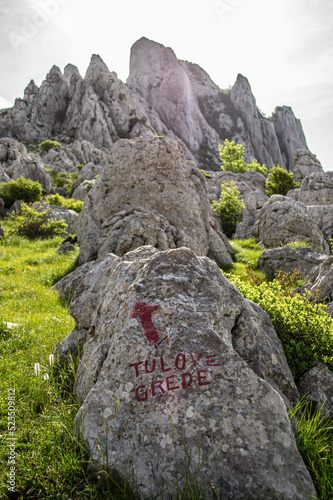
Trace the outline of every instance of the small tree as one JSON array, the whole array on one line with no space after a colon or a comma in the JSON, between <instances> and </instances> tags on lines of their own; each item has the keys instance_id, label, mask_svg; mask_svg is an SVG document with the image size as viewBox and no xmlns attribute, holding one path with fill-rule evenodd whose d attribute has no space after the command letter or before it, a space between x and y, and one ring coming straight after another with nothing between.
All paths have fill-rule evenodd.
<instances>
[{"instance_id":1,"label":"small tree","mask_svg":"<svg viewBox=\"0 0 333 500\"><path fill-rule=\"evenodd\" d=\"M58 142L53 140L44 140L39 146L39 151L42 153L47 152L51 149L55 147L59 147L62 145Z\"/></svg>"},{"instance_id":2,"label":"small tree","mask_svg":"<svg viewBox=\"0 0 333 500\"><path fill-rule=\"evenodd\" d=\"M269 197L275 194L280 194L285 196L289 190L297 188L301 185L295 182L293 176L292 172L288 172L279 166L273 166L267 178L266 183L266 192Z\"/></svg>"},{"instance_id":3,"label":"small tree","mask_svg":"<svg viewBox=\"0 0 333 500\"><path fill-rule=\"evenodd\" d=\"M19 179L10 181L4 184L0 184L0 196L3 200L6 208L10 208L16 200L22 200L27 203L33 203L41 200L42 196L42 186L38 181L34 181L20 177Z\"/></svg>"},{"instance_id":4,"label":"small tree","mask_svg":"<svg viewBox=\"0 0 333 500\"><path fill-rule=\"evenodd\" d=\"M240 219L244 206L243 200L237 199L240 193L235 185L233 181L228 182L226 181L221 184L221 194L218 202L213 201L213 210L216 211L221 218L222 222L222 228L225 234L230 237L234 234L236 227Z\"/></svg>"},{"instance_id":5,"label":"small tree","mask_svg":"<svg viewBox=\"0 0 333 500\"><path fill-rule=\"evenodd\" d=\"M265 165L260 165L255 158L251 164L246 164L244 158L244 148L241 144L237 144L226 139L224 145L219 145L220 156L221 162L222 160L221 170L226 171L231 171L235 173L243 173L249 171L257 171L265 175L267 174L267 169Z\"/></svg>"}]
</instances>

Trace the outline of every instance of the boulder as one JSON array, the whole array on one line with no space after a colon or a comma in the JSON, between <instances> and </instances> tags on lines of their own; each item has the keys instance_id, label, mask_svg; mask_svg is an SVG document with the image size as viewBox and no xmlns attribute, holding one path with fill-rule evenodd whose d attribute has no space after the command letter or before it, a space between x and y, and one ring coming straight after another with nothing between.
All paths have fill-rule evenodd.
<instances>
[{"instance_id":1,"label":"boulder","mask_svg":"<svg viewBox=\"0 0 333 500\"><path fill-rule=\"evenodd\" d=\"M144 244L153 244L160 249L175 248L186 245L200 255L211 255L221 264L232 263L233 250L225 237L215 229L211 219L205 178L186 157L185 147L181 142L170 138L151 137L119 141L113 146L108 163L86 197L83 209L79 217L77 231L80 248L79 262L83 263L101 256L110 251L116 251L118 255ZM148 218L145 222L143 213Z\"/></svg>"},{"instance_id":2,"label":"boulder","mask_svg":"<svg viewBox=\"0 0 333 500\"><path fill-rule=\"evenodd\" d=\"M4 237L5 235L4 229L3 228L0 222L0 237Z\"/></svg>"},{"instance_id":3,"label":"boulder","mask_svg":"<svg viewBox=\"0 0 333 500\"><path fill-rule=\"evenodd\" d=\"M312 220L318 227L322 233L326 241L328 246L330 247L330 241L333 237L333 205L314 205L307 207L307 213Z\"/></svg>"},{"instance_id":4,"label":"boulder","mask_svg":"<svg viewBox=\"0 0 333 500\"><path fill-rule=\"evenodd\" d=\"M240 198L244 200L250 194L255 191L259 191L265 196L265 176L258 172L254 171L250 171L243 173L236 173L228 171L221 171L221 172L213 174L212 178L207 181L208 185L210 201L219 199L221 192L221 186L222 182L228 182L233 181L240 193Z\"/></svg>"},{"instance_id":5,"label":"boulder","mask_svg":"<svg viewBox=\"0 0 333 500\"><path fill-rule=\"evenodd\" d=\"M72 192L71 197L77 201L84 201L87 195L88 191L85 186L84 184L81 184Z\"/></svg>"},{"instance_id":6,"label":"boulder","mask_svg":"<svg viewBox=\"0 0 333 500\"><path fill-rule=\"evenodd\" d=\"M309 248L296 248L294 249L287 245L281 248L267 249L263 251L258 260L258 268L270 277L274 277L277 272L282 271L288 273L292 273L295 271L300 271L303 276L307 276L313 268L321 264L327 257L314 252Z\"/></svg>"},{"instance_id":7,"label":"boulder","mask_svg":"<svg viewBox=\"0 0 333 500\"><path fill-rule=\"evenodd\" d=\"M314 154L309 151L305 149L299 149L295 151L294 163L293 174L295 182L300 182L306 177L313 173L322 173L323 171L321 164Z\"/></svg>"},{"instance_id":8,"label":"boulder","mask_svg":"<svg viewBox=\"0 0 333 500\"><path fill-rule=\"evenodd\" d=\"M258 237L258 222L262 208L269 199L267 195L262 190L256 190L251 192L245 197L244 202L245 206L243 210L241 221L237 224L235 233L233 238L241 239L245 239L254 237Z\"/></svg>"},{"instance_id":9,"label":"boulder","mask_svg":"<svg viewBox=\"0 0 333 500\"><path fill-rule=\"evenodd\" d=\"M299 192L298 193L298 200L306 205L333 205L333 172L324 172L320 171L322 172L313 173L302 180Z\"/></svg>"},{"instance_id":10,"label":"boulder","mask_svg":"<svg viewBox=\"0 0 333 500\"><path fill-rule=\"evenodd\" d=\"M299 378L297 385L301 397L305 397L313 402L317 407L321 409L321 415L323 416L330 412L330 417L332 416L333 404L333 374L325 364L319 361L317 364Z\"/></svg>"},{"instance_id":11,"label":"boulder","mask_svg":"<svg viewBox=\"0 0 333 500\"><path fill-rule=\"evenodd\" d=\"M325 299L333 300L333 256L329 256L319 265L314 268L311 272L307 283L303 289L310 291L313 297L317 300L327 300Z\"/></svg>"},{"instance_id":12,"label":"boulder","mask_svg":"<svg viewBox=\"0 0 333 500\"><path fill-rule=\"evenodd\" d=\"M1 166L7 177L4 178L4 183L11 179L16 180L21 177L34 181L38 181L42 186L44 192L50 192L52 185L52 181L50 176L46 171L42 162L39 156L32 153L28 153L24 145L12 138L2 138L0 141L0 150Z\"/></svg>"},{"instance_id":13,"label":"boulder","mask_svg":"<svg viewBox=\"0 0 333 500\"><path fill-rule=\"evenodd\" d=\"M57 249L57 253L60 254L65 254L70 252L75 251L75 246L73 245L69 242L63 242L60 247Z\"/></svg>"},{"instance_id":14,"label":"boulder","mask_svg":"<svg viewBox=\"0 0 333 500\"><path fill-rule=\"evenodd\" d=\"M329 252L329 245L325 240L322 233L316 223L309 216L305 205L290 198L279 195L272 195L261 210L258 225L260 241L267 247L275 247L283 245L293 241L303 241L307 243L316 251L320 251Z\"/></svg>"},{"instance_id":15,"label":"boulder","mask_svg":"<svg viewBox=\"0 0 333 500\"><path fill-rule=\"evenodd\" d=\"M104 168L100 165L95 165L92 163L85 164L79 172L78 178L75 181L72 186L73 191L77 188L86 180L91 180L95 179L98 175L102 173L103 169Z\"/></svg>"},{"instance_id":16,"label":"boulder","mask_svg":"<svg viewBox=\"0 0 333 500\"><path fill-rule=\"evenodd\" d=\"M146 245L120 257L108 254L90 265L86 272L75 271L76 286L69 310L75 320L75 329L57 350L62 353L85 341L85 349L80 361L75 383L75 390L81 404L76 420L77 432L81 434L88 445L91 459L97 468L107 464L123 478L130 473L143 496L156 495L167 486L169 495L176 495L177 485L182 486L188 473L189 457L194 470L200 471L200 479L208 485L212 482L222 498L297 499L310 498L314 491L310 477L298 452L283 397L290 401L297 401L298 395L281 347L268 316L257 306L243 298L238 290L227 281L216 264L206 257L198 257L187 247L160 252ZM85 274L77 281L77 273Z\"/></svg>"}]
</instances>

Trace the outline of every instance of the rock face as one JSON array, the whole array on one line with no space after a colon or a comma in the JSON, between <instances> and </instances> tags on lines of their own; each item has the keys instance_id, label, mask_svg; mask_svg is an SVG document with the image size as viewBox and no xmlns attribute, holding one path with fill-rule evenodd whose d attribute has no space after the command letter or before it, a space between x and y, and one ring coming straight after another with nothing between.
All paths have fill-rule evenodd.
<instances>
[{"instance_id":1,"label":"rock face","mask_svg":"<svg viewBox=\"0 0 333 500\"><path fill-rule=\"evenodd\" d=\"M186 246L192 249L199 255L209 255L220 263L231 263L233 251L225 236L215 226L211 219L205 177L196 169L194 164L186 159L185 148L181 142L173 139L155 137L120 141L113 147L108 164L87 195L78 223L77 231L80 248L80 262L83 263L111 252L121 255L142 245L150 244L161 250Z\"/></svg>"},{"instance_id":2,"label":"rock face","mask_svg":"<svg viewBox=\"0 0 333 500\"><path fill-rule=\"evenodd\" d=\"M184 482L188 461L184 447L189 450L194 468L206 484L213 482L223 498L229 499L241 497L264 499L305 499L314 493L312 483L298 452L284 402L277 390L289 400L297 400L297 393L280 344L267 315L256 306L242 297L238 290L227 281L215 263L204 257L197 257L188 247L161 252L146 246L120 257L110 254L89 265L85 274L78 270L72 274L76 285L69 310L75 320L75 331L58 347L62 357L78 343L85 341L85 350L78 369L75 388L82 405L76 418L77 430L82 433L88 444L91 456L97 467L106 462L103 456L106 450L109 463L120 475L127 476L133 465L133 478L143 496L156 494L167 485L170 494L174 494L176 474L180 485ZM68 289L70 280L67 275L64 289Z\"/></svg>"},{"instance_id":3,"label":"rock face","mask_svg":"<svg viewBox=\"0 0 333 500\"><path fill-rule=\"evenodd\" d=\"M227 138L245 146L245 157L250 163L254 158L270 167L275 163L292 170L295 151L300 148L307 149L305 138L299 121L294 116L290 108L279 108L270 119L264 118L257 108L248 80L239 74L231 91L222 91L198 65L178 60L172 50L142 37L133 46L131 51L130 74L126 85L118 79L116 73L110 71L98 55L93 55L85 76L83 79L74 65L67 65L63 74L57 66L53 67L39 88L32 80L25 90L23 99L16 99L13 108L0 111L0 137L13 137L23 142L37 144L46 139L56 139L62 144L88 141L101 151L108 152L112 145L120 139L142 136L151 136L155 133L181 139L186 145L188 157L203 168L214 169L219 168L218 146ZM61 153L59 162L66 164L66 157Z\"/></svg>"},{"instance_id":4,"label":"rock face","mask_svg":"<svg viewBox=\"0 0 333 500\"><path fill-rule=\"evenodd\" d=\"M270 277L274 277L277 272L280 271L291 273L296 270L300 271L303 275L309 275L309 274L313 268L321 264L327 257L314 252L309 248L299 248L293 249L288 245L281 248L267 249L263 251L258 260L258 268Z\"/></svg>"},{"instance_id":5,"label":"rock face","mask_svg":"<svg viewBox=\"0 0 333 500\"><path fill-rule=\"evenodd\" d=\"M44 192L50 192L52 184L50 175L47 173L39 156L32 153L28 153L26 147L15 139L7 138L2 138L0 141L0 155L1 169L4 174L0 172L1 182L7 182L10 180L16 180L21 177L37 181L41 184Z\"/></svg>"},{"instance_id":6,"label":"rock face","mask_svg":"<svg viewBox=\"0 0 333 500\"><path fill-rule=\"evenodd\" d=\"M308 242L313 249L317 251L329 251L329 246L318 226L309 216L305 205L289 198L279 195L273 195L266 203L260 212L259 225L259 237L263 244L268 247L275 247L283 245L293 241L301 241Z\"/></svg>"},{"instance_id":7,"label":"rock face","mask_svg":"<svg viewBox=\"0 0 333 500\"><path fill-rule=\"evenodd\" d=\"M314 402L319 409L320 407L322 416L333 410L333 373L321 362L319 362L307 372L301 376L297 384L301 397L305 396L313 402Z\"/></svg>"},{"instance_id":8,"label":"rock face","mask_svg":"<svg viewBox=\"0 0 333 500\"><path fill-rule=\"evenodd\" d=\"M300 149L296 151L294 159L294 165L293 174L295 182L300 182L306 177L313 173L322 173L323 171L321 164L317 158L309 151Z\"/></svg>"}]
</instances>

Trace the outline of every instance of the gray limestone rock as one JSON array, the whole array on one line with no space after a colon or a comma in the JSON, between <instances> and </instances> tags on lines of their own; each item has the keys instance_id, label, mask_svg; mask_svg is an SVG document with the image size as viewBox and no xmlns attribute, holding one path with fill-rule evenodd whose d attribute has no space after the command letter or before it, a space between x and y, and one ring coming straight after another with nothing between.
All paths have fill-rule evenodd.
<instances>
[{"instance_id":1,"label":"gray limestone rock","mask_svg":"<svg viewBox=\"0 0 333 500\"><path fill-rule=\"evenodd\" d=\"M10 138L2 138L0 141L0 158L2 170L5 172L5 178L2 174L3 179L2 182L7 182L11 179L16 180L21 177L34 181L38 181L41 185L44 192L51 192L52 182L50 175L46 171L42 162L39 156L32 153L28 153L25 146L14 139Z\"/></svg>"},{"instance_id":2,"label":"gray limestone rock","mask_svg":"<svg viewBox=\"0 0 333 500\"><path fill-rule=\"evenodd\" d=\"M314 205L306 207L307 213L311 219L318 227L323 234L323 235L329 247L330 245L330 239L333 238L333 205Z\"/></svg>"},{"instance_id":3,"label":"gray limestone rock","mask_svg":"<svg viewBox=\"0 0 333 500\"><path fill-rule=\"evenodd\" d=\"M79 217L77 231L80 248L80 263L92 260L111 250L115 252L118 244L119 254L144 244L153 244L162 249L184 246L191 248L199 255L211 255L220 263L231 263L233 251L229 244L212 226L205 178L186 157L184 145L175 139L154 137L118 141L112 149L108 163L86 197L83 209ZM142 215L146 210L156 212L150 214L145 222ZM215 244L210 244L213 237ZM223 261L219 260L223 253Z\"/></svg>"},{"instance_id":4,"label":"gray limestone rock","mask_svg":"<svg viewBox=\"0 0 333 500\"><path fill-rule=\"evenodd\" d=\"M316 251L329 251L329 245L325 240L323 234L317 225L310 217L307 212L307 207L301 203L280 195L273 195L266 203L260 212L259 225L259 238L266 247L275 247L285 245L290 242L300 240L308 243Z\"/></svg>"},{"instance_id":5,"label":"gray limestone rock","mask_svg":"<svg viewBox=\"0 0 333 500\"><path fill-rule=\"evenodd\" d=\"M66 207L62 207L54 205L50 205L46 208L50 208L50 212L48 214L47 219L51 219L64 220L67 224L66 233L75 234L77 229L77 225L78 213L73 210L67 209Z\"/></svg>"},{"instance_id":6,"label":"gray limestone rock","mask_svg":"<svg viewBox=\"0 0 333 500\"><path fill-rule=\"evenodd\" d=\"M258 268L270 277L274 277L277 272L280 271L292 273L297 270L301 272L303 276L307 276L313 268L321 264L325 260L327 256L316 253L311 250L311 248L296 248L294 249L287 245L281 248L267 249L263 251L258 260Z\"/></svg>"},{"instance_id":7,"label":"gray limestone rock","mask_svg":"<svg viewBox=\"0 0 333 500\"><path fill-rule=\"evenodd\" d=\"M215 263L206 257L197 257L188 247L160 252L146 245L121 257L109 254L93 263L83 279L77 284L70 306L75 322L72 338L65 341L65 349L78 342L85 343L74 386L82 405L76 418L77 429L87 442L95 466L105 466L106 456L111 467L124 477L132 470L134 483L141 488L141 495L154 495L167 484L170 495L176 492L176 473L180 487L184 480L188 463L185 446L191 456L193 468L200 471L200 479L208 485L212 481L223 498L230 499L244 495L248 498L303 500L314 493L314 488L297 449L285 404L277 389L288 401L297 399L297 393L280 344L267 315L256 306L242 297L238 290L227 281ZM61 344L57 351L64 352Z\"/></svg>"},{"instance_id":8,"label":"gray limestone rock","mask_svg":"<svg viewBox=\"0 0 333 500\"><path fill-rule=\"evenodd\" d=\"M4 237L5 235L4 229L3 228L0 222L0 237Z\"/></svg>"},{"instance_id":9,"label":"gray limestone rock","mask_svg":"<svg viewBox=\"0 0 333 500\"><path fill-rule=\"evenodd\" d=\"M306 177L313 173L322 173L323 171L321 164L314 154L307 150L300 149L295 152L293 174L295 182L300 182Z\"/></svg>"},{"instance_id":10,"label":"gray limestone rock","mask_svg":"<svg viewBox=\"0 0 333 500\"><path fill-rule=\"evenodd\" d=\"M254 237L258 237L258 223L262 207L263 207L268 200L268 196L264 192L259 190L256 190L251 192L245 197L244 202L245 206L243 210L241 222L237 224L235 233L234 238L241 239L245 239Z\"/></svg>"},{"instance_id":11,"label":"gray limestone rock","mask_svg":"<svg viewBox=\"0 0 333 500\"><path fill-rule=\"evenodd\" d=\"M309 279L307 283L304 288L305 289L311 292L312 296L317 300L327 300L325 299L333 300L333 256L329 256L319 265L315 267L309 275Z\"/></svg>"},{"instance_id":12,"label":"gray limestone rock","mask_svg":"<svg viewBox=\"0 0 333 500\"><path fill-rule=\"evenodd\" d=\"M306 205L333 205L333 172L324 172L320 171L322 172L313 173L308 176L302 180L300 188L298 195L298 200Z\"/></svg>"},{"instance_id":13,"label":"gray limestone rock","mask_svg":"<svg viewBox=\"0 0 333 500\"><path fill-rule=\"evenodd\" d=\"M319 362L307 372L301 376L297 383L297 386L301 397L305 397L311 400L317 407L321 409L321 415L323 416L330 412L329 416L332 417L333 405L333 374L324 363Z\"/></svg>"}]
</instances>

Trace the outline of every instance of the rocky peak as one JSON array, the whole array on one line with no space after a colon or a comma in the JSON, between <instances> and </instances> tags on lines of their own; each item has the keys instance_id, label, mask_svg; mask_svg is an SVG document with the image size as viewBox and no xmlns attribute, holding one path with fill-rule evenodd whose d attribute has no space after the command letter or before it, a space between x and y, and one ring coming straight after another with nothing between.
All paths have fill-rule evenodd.
<instances>
[{"instance_id":1,"label":"rocky peak","mask_svg":"<svg viewBox=\"0 0 333 500\"><path fill-rule=\"evenodd\" d=\"M82 78L77 67L76 66L72 64L67 64L64 70L64 76L67 82L71 85L71 84L75 84L78 81L82 80Z\"/></svg>"},{"instance_id":2,"label":"rocky peak","mask_svg":"<svg viewBox=\"0 0 333 500\"><path fill-rule=\"evenodd\" d=\"M109 83L110 72L108 68L102 59L99 55L93 55L91 59L90 64L87 70L84 80L90 84L93 88L97 95L102 96L103 92L107 87Z\"/></svg>"}]
</instances>

